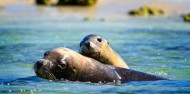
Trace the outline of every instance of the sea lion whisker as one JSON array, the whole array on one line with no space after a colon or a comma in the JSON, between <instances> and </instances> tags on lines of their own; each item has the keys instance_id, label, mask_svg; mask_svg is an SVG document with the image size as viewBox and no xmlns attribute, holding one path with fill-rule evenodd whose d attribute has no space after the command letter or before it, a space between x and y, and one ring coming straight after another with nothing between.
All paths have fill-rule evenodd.
<instances>
[{"instance_id":1,"label":"sea lion whisker","mask_svg":"<svg viewBox=\"0 0 190 94\"><path fill-rule=\"evenodd\" d=\"M53 79L53 78L50 73L47 73L47 78L54 80Z\"/></svg>"},{"instance_id":2,"label":"sea lion whisker","mask_svg":"<svg viewBox=\"0 0 190 94\"><path fill-rule=\"evenodd\" d=\"M44 78L46 78L46 73L44 71L40 71L39 74Z\"/></svg>"},{"instance_id":3,"label":"sea lion whisker","mask_svg":"<svg viewBox=\"0 0 190 94\"><path fill-rule=\"evenodd\" d=\"M47 67L43 67L43 71L42 69L37 72L44 78L49 79L54 79L55 81L56 78L53 74Z\"/></svg>"},{"instance_id":4,"label":"sea lion whisker","mask_svg":"<svg viewBox=\"0 0 190 94\"><path fill-rule=\"evenodd\" d=\"M53 74L53 73L48 70L46 70L46 74L49 76L50 80L51 78L55 80L56 78Z\"/></svg>"},{"instance_id":5,"label":"sea lion whisker","mask_svg":"<svg viewBox=\"0 0 190 94\"><path fill-rule=\"evenodd\" d=\"M56 77L52 74L54 73L50 73L51 77L54 77L52 78L56 80Z\"/></svg>"}]
</instances>

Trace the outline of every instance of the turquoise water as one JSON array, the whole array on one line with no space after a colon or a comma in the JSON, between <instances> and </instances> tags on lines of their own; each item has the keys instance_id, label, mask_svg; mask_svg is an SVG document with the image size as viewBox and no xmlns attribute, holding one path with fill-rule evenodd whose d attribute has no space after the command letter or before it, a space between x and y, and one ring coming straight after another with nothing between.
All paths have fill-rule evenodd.
<instances>
[{"instance_id":1,"label":"turquoise water","mask_svg":"<svg viewBox=\"0 0 190 94\"><path fill-rule=\"evenodd\" d=\"M27 93L48 94L61 93L59 94L68 93L168 93L190 93L190 24L183 22L179 16L171 17L162 17L140 18L134 17L108 18L92 18L88 21L84 20L86 16L76 13L75 16L63 12L59 12L54 8L46 8L39 11L37 7L27 7L27 10L20 8L16 9L12 6L0 11L0 93ZM107 39L113 48L115 50L122 56L129 66L132 69L165 77L172 80L158 81L152 81L130 82L119 85L85 83L65 81L50 81L39 78L34 74L33 65L39 58L42 58L44 52L54 48L63 46L78 51L80 42L85 35L92 34L97 34Z\"/></svg>"}]
</instances>

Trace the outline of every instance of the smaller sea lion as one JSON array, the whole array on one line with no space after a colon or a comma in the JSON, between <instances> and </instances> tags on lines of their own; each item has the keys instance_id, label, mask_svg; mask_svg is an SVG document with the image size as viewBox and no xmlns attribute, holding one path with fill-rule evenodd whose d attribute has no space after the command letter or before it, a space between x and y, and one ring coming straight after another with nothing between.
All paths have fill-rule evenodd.
<instances>
[{"instance_id":1,"label":"smaller sea lion","mask_svg":"<svg viewBox=\"0 0 190 94\"><path fill-rule=\"evenodd\" d=\"M156 76L149 74L129 69L103 64L98 61L88 57L82 55L78 53L67 48L57 48L51 51L48 51L45 53L43 58L38 60L34 65L34 68L36 75L42 78L52 80L65 80L86 82L99 83L99 82L106 83L113 83L120 82L122 83L130 81L147 81L162 80L166 80L165 78Z\"/></svg>"},{"instance_id":2,"label":"smaller sea lion","mask_svg":"<svg viewBox=\"0 0 190 94\"><path fill-rule=\"evenodd\" d=\"M102 63L116 66L129 69L128 65L125 62L110 46L108 42L108 41L103 38L101 38L101 37L94 34L89 34L91 35L87 35L80 43L80 50L79 50L81 54L94 59L97 60Z\"/></svg>"}]
</instances>

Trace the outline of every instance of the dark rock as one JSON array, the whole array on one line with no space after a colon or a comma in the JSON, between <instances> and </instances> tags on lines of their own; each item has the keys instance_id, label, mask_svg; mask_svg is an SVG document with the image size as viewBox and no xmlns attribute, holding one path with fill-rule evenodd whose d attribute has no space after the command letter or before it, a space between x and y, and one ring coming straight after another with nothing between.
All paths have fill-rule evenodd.
<instances>
[{"instance_id":1,"label":"dark rock","mask_svg":"<svg viewBox=\"0 0 190 94\"><path fill-rule=\"evenodd\" d=\"M183 20L186 22L190 22L190 13L188 14L182 15Z\"/></svg>"},{"instance_id":2,"label":"dark rock","mask_svg":"<svg viewBox=\"0 0 190 94\"><path fill-rule=\"evenodd\" d=\"M98 0L76 0L78 5L94 5L97 1Z\"/></svg>"},{"instance_id":3,"label":"dark rock","mask_svg":"<svg viewBox=\"0 0 190 94\"><path fill-rule=\"evenodd\" d=\"M41 5L52 5L52 1L50 0L36 0L36 4Z\"/></svg>"},{"instance_id":4,"label":"dark rock","mask_svg":"<svg viewBox=\"0 0 190 94\"><path fill-rule=\"evenodd\" d=\"M159 15L163 15L164 13L164 11L160 9L155 8L146 6L142 6L144 7L141 7L137 10L133 10L128 13L129 15L134 16L150 16Z\"/></svg>"},{"instance_id":5,"label":"dark rock","mask_svg":"<svg viewBox=\"0 0 190 94\"><path fill-rule=\"evenodd\" d=\"M57 2L56 2L53 0L36 0L36 4L41 5L76 5L89 6L96 4L97 0L57 0Z\"/></svg>"},{"instance_id":6,"label":"dark rock","mask_svg":"<svg viewBox=\"0 0 190 94\"><path fill-rule=\"evenodd\" d=\"M90 6L96 4L97 0L59 0L58 5L77 5L88 6L89 5Z\"/></svg>"}]
</instances>

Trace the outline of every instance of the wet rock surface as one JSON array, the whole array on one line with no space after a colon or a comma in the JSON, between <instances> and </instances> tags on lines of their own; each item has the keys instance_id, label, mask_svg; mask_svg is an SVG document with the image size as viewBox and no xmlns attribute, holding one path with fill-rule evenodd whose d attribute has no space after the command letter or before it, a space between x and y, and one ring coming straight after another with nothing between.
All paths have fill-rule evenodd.
<instances>
[{"instance_id":1,"label":"wet rock surface","mask_svg":"<svg viewBox=\"0 0 190 94\"><path fill-rule=\"evenodd\" d=\"M189 22L190 24L190 13L187 14L183 15L182 16L182 17L185 22Z\"/></svg>"},{"instance_id":2,"label":"wet rock surface","mask_svg":"<svg viewBox=\"0 0 190 94\"><path fill-rule=\"evenodd\" d=\"M138 9L136 10L131 10L128 14L132 16L149 16L162 15L164 14L164 11L163 10L152 7L147 6L143 6Z\"/></svg>"},{"instance_id":3,"label":"wet rock surface","mask_svg":"<svg viewBox=\"0 0 190 94\"><path fill-rule=\"evenodd\" d=\"M36 4L41 5L75 5L88 6L93 5L98 1L96 0L36 0Z\"/></svg>"}]
</instances>

